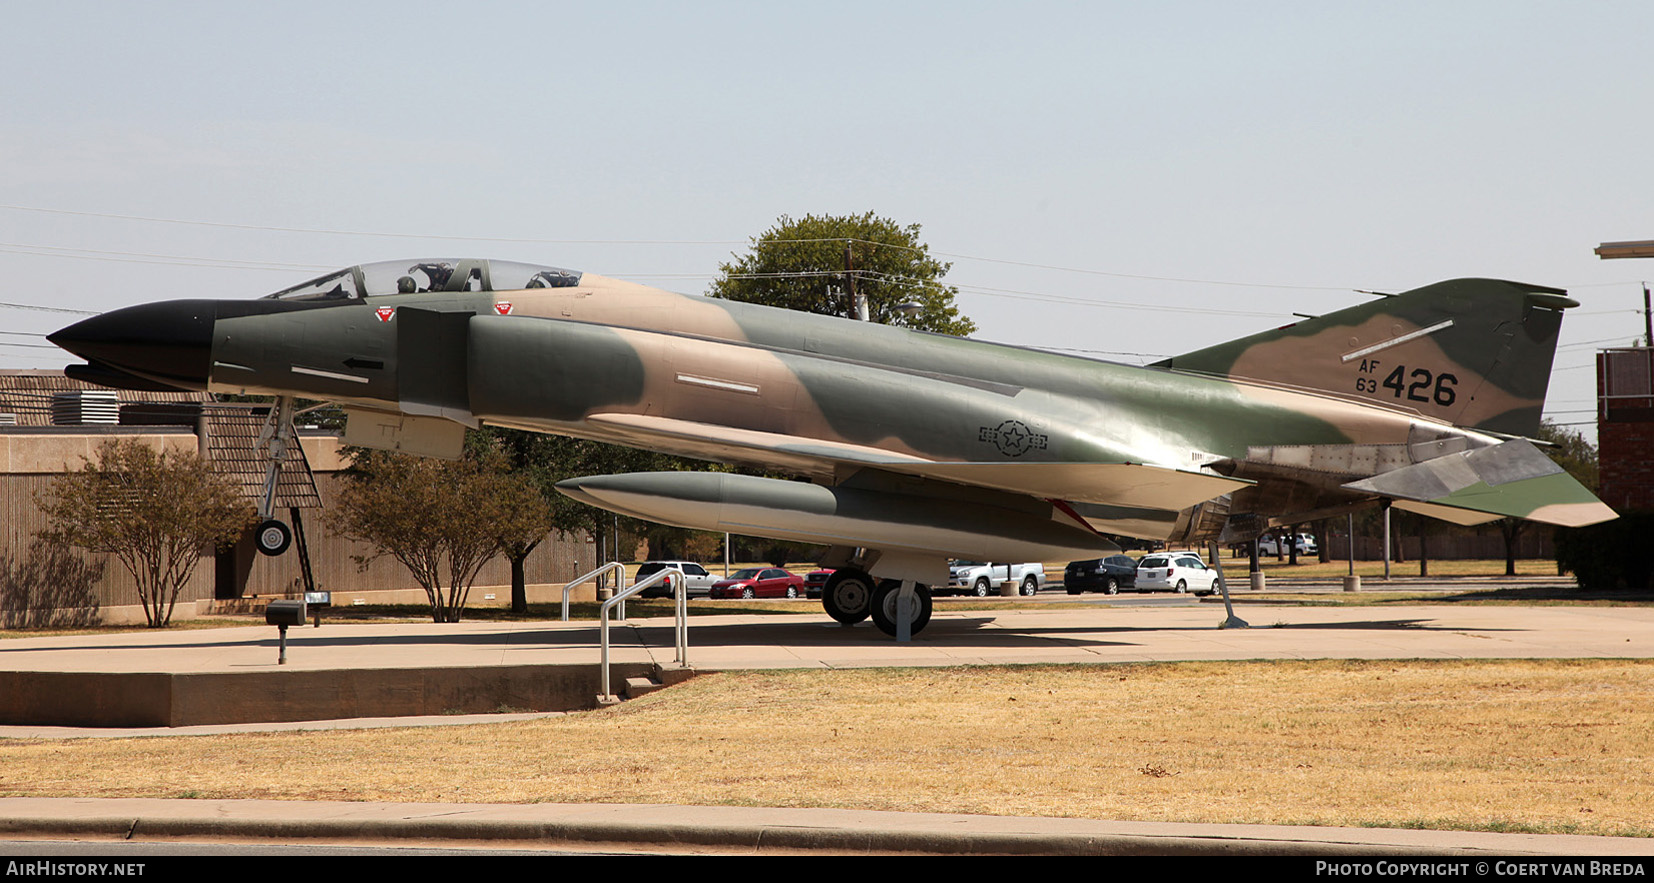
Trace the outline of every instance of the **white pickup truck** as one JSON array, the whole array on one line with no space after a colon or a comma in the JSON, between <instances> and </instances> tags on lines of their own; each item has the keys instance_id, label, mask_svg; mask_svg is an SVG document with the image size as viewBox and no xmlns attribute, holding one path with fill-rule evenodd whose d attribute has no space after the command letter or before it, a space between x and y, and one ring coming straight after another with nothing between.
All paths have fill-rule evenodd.
<instances>
[{"instance_id":1,"label":"white pickup truck","mask_svg":"<svg viewBox=\"0 0 1654 883\"><path fill-rule=\"evenodd\" d=\"M1046 577L1042 563L1000 564L957 560L949 563L950 578L946 587L933 587L932 594L968 593L983 596L997 594L999 584L1008 581L1017 582L1020 595L1032 596L1045 586Z\"/></svg>"}]
</instances>

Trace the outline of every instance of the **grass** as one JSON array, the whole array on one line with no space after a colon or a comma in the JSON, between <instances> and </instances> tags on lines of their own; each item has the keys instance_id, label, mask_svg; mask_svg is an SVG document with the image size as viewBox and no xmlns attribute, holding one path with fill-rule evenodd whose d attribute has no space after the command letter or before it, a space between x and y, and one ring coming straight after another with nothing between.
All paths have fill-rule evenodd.
<instances>
[{"instance_id":1,"label":"grass","mask_svg":"<svg viewBox=\"0 0 1654 883\"><path fill-rule=\"evenodd\" d=\"M706 675L612 709L530 721L437 728L124 739L0 741L0 793L6 796L177 797L486 802L615 802L829 807L1192 822L1345 825L1654 836L1654 661L1522 661L1197 663L883 670L748 672Z\"/></svg>"}]
</instances>

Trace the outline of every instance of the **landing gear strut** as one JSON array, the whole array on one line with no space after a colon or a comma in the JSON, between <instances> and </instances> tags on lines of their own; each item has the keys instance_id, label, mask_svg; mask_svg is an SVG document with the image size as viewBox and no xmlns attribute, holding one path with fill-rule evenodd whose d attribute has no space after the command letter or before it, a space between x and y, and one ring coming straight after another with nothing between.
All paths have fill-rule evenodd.
<instances>
[{"instance_id":1,"label":"landing gear strut","mask_svg":"<svg viewBox=\"0 0 1654 883\"><path fill-rule=\"evenodd\" d=\"M258 436L256 448L267 462L265 481L258 511L261 521L255 532L255 546L260 553L269 556L278 556L287 550L293 534L286 524L274 518L276 492L283 460L288 446L294 438L293 417L294 401L292 397L284 396L278 398Z\"/></svg>"}]
</instances>

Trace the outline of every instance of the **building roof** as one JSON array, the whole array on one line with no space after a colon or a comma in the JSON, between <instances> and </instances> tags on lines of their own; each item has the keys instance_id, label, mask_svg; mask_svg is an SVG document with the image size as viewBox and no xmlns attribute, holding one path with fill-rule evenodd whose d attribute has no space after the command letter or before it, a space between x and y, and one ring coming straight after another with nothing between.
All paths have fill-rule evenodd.
<instances>
[{"instance_id":1,"label":"building roof","mask_svg":"<svg viewBox=\"0 0 1654 883\"><path fill-rule=\"evenodd\" d=\"M47 369L0 369L0 415L8 414L15 415L15 426L51 426L53 398L55 394L88 391L113 392L121 406L142 403L200 403L210 399L205 392L159 392L128 390L111 390L69 378L61 370Z\"/></svg>"},{"instance_id":2,"label":"building roof","mask_svg":"<svg viewBox=\"0 0 1654 883\"><path fill-rule=\"evenodd\" d=\"M120 425L185 426L199 433L205 428L208 455L214 466L240 483L244 496L256 505L262 498L267 466L256 442L272 408L267 404L216 402L205 392L162 392L127 390L111 390L67 377L59 370L4 370L0 372L0 414L16 414L15 426L26 429L53 426L54 396L92 391L114 394L118 403ZM276 507L320 508L321 502L311 470L301 447L295 439L285 450L275 501ZM75 425L74 429L90 434L112 431L114 424Z\"/></svg>"}]
</instances>

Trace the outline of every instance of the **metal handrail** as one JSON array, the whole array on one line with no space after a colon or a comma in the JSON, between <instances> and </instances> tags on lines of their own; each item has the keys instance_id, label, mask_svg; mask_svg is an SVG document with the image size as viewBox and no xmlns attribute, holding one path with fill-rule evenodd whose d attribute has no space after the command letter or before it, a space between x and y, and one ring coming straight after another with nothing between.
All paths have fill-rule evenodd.
<instances>
[{"instance_id":1,"label":"metal handrail","mask_svg":"<svg viewBox=\"0 0 1654 883\"><path fill-rule=\"evenodd\" d=\"M568 583L564 586L562 600L562 622L568 622L570 610L570 596L573 589L600 576L611 570L617 570L616 586L623 585L626 578L625 565L620 562L611 562L602 565ZM625 612L622 611L622 620Z\"/></svg>"},{"instance_id":2,"label":"metal handrail","mask_svg":"<svg viewBox=\"0 0 1654 883\"><path fill-rule=\"evenodd\" d=\"M600 700L607 701L613 698L610 674L609 612L614 606L624 603L625 599L664 580L670 580L676 601L676 615L675 634L678 665L687 665L687 624L686 579L680 568L665 568L621 591L600 605L600 645L601 685Z\"/></svg>"}]
</instances>

